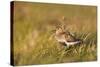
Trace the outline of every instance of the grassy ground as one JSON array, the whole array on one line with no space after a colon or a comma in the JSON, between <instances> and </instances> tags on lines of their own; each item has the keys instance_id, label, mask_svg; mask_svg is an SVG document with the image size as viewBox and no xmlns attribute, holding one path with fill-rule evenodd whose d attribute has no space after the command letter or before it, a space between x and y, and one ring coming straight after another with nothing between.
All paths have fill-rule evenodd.
<instances>
[{"instance_id":1,"label":"grassy ground","mask_svg":"<svg viewBox=\"0 0 100 67\"><path fill-rule=\"evenodd\" d=\"M62 5L57 5L51 4L53 5L47 4L26 3L20 2L15 2L14 9L14 22L13 27L14 25L14 32L13 30L14 36L13 35L14 39L14 65L20 65L37 64L45 64L58 63L75 62L89 61L93 61L97 60L97 38L96 21L96 7L94 6L88 7L90 6L84 6ZM54 37L50 38L53 33L52 30L54 30L54 27L60 23L58 20L61 19L62 16L64 16L67 18L66 22L63 23L70 32L74 33L74 35L78 38L82 39L84 41L83 44L71 46L69 47L65 47L60 44L56 41Z\"/></svg>"}]
</instances>

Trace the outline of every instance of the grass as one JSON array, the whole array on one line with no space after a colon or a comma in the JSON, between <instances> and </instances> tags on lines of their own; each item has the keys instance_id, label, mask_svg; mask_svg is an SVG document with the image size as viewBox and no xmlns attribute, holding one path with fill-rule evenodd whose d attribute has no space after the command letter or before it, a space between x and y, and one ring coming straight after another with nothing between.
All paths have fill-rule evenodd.
<instances>
[{"instance_id":1,"label":"grass","mask_svg":"<svg viewBox=\"0 0 100 67\"><path fill-rule=\"evenodd\" d=\"M94 6L80 6L66 5L68 6L62 5L57 5L51 4L53 5L47 4L36 4L20 2L15 2L14 8L14 32L13 30L14 36L13 35L14 39L14 65L21 65L38 64L48 64L72 62L76 62L91 61L96 61L97 59L97 42L96 17L96 7ZM84 41L82 44L78 45L71 46L69 47L65 47L60 44L56 41L54 37L51 38L52 32L53 29L54 31L54 26L58 25L59 24L58 19L59 19L63 16L64 16L68 19L67 20L65 23L63 23L70 32L74 33L77 39L78 38L82 39Z\"/></svg>"}]
</instances>

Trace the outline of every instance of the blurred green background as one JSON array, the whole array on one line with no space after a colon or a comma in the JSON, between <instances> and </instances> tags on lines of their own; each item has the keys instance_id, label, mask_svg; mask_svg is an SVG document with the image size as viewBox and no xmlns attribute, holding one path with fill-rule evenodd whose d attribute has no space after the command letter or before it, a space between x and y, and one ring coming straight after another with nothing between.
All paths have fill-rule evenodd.
<instances>
[{"instance_id":1,"label":"blurred green background","mask_svg":"<svg viewBox=\"0 0 100 67\"><path fill-rule=\"evenodd\" d=\"M13 21L14 19L13 27L14 51L14 65L19 65L38 64L44 64L59 63L72 62L91 61L97 60L97 22L97 7L95 6L91 6L73 5L57 4L39 3L35 3L29 2L31 3L25 2L20 2L16 1L15 3L14 1L14 12ZM68 47L66 51L64 51L64 47L62 46L57 42L56 42L55 38L50 39L51 36L54 32L51 31L55 29L55 25L56 26L60 24L59 20L62 20L62 18L64 15L66 19L64 23L63 23L70 32L74 33L76 37L83 39L86 42L80 45L77 45L69 47Z\"/></svg>"}]
</instances>

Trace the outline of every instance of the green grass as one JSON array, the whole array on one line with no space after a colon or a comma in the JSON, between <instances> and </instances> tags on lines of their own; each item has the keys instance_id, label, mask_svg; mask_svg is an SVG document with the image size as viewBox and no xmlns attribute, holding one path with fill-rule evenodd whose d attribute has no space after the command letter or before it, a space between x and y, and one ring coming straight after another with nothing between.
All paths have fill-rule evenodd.
<instances>
[{"instance_id":1,"label":"green grass","mask_svg":"<svg viewBox=\"0 0 100 67\"><path fill-rule=\"evenodd\" d=\"M38 64L51 64L58 63L75 62L92 61L96 61L97 59L97 42L96 17L96 7L94 6L88 7L90 6L80 6L66 5L68 6L62 5L57 5L51 4L53 5L47 4L36 4L19 2L15 2L14 11L14 32L13 30L14 36L13 35L14 39L14 65L21 65ZM83 40L84 41L82 44L78 45L71 46L69 47L65 47L60 44L56 41L54 37L50 38L53 34L52 30L54 30L54 27L59 24L58 19L61 19L59 18L63 16L64 16L67 18L67 22L66 22L63 24L67 26L65 27L77 37L75 38L79 38Z\"/></svg>"}]
</instances>

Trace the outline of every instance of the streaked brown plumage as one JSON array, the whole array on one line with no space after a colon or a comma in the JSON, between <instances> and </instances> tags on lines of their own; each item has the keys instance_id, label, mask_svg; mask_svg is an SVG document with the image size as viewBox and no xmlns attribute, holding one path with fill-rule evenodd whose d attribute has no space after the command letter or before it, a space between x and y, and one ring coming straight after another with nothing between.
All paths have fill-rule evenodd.
<instances>
[{"instance_id":1,"label":"streaked brown plumage","mask_svg":"<svg viewBox=\"0 0 100 67\"><path fill-rule=\"evenodd\" d=\"M81 40L77 39L73 36L69 33L71 32L66 31L60 27L56 29L55 37L57 41L61 43L65 43L65 45L69 45L67 46L72 45L78 44L82 42Z\"/></svg>"}]
</instances>

